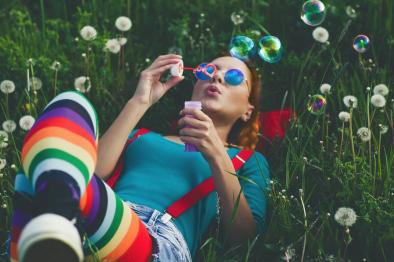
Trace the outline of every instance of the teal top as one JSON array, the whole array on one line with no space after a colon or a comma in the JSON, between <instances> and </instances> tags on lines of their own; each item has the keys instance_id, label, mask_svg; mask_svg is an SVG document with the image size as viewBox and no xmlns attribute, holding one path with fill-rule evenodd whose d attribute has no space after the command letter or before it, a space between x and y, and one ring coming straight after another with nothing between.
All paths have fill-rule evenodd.
<instances>
[{"instance_id":1,"label":"teal top","mask_svg":"<svg viewBox=\"0 0 394 262\"><path fill-rule=\"evenodd\" d=\"M114 190L124 200L156 209L162 212L173 203L206 179L211 176L211 171L208 163L200 152L184 152L184 145L171 141L159 134L152 131L131 142L125 152L125 162L124 171L117 182ZM264 228L267 203L264 190L268 187L269 174L267 161L262 154L255 152L237 173L244 194L251 209L259 231L262 232ZM217 207L217 195L214 191L177 218L174 223L183 235L188 245L190 252L194 256L203 236L211 222L216 217ZM231 159L241 150L237 148L229 148L227 152ZM130 132L129 138L137 131Z\"/></svg>"}]
</instances>

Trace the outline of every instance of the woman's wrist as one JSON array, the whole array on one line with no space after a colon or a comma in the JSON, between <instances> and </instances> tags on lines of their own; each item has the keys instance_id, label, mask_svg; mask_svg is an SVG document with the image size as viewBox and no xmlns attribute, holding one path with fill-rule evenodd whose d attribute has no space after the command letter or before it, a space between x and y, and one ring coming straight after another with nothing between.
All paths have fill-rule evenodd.
<instances>
[{"instance_id":1,"label":"woman's wrist","mask_svg":"<svg viewBox=\"0 0 394 262\"><path fill-rule=\"evenodd\" d=\"M148 102L143 100L143 99L133 96L133 97L129 99L128 104L133 104L133 106L135 106L139 108L144 109L146 110L150 108L151 104Z\"/></svg>"}]
</instances>

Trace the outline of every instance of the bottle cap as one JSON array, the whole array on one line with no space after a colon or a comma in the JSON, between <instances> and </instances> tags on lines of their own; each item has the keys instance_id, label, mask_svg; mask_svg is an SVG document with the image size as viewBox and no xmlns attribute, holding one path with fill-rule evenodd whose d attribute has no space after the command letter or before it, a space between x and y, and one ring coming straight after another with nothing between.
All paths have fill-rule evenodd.
<instances>
[{"instance_id":1,"label":"bottle cap","mask_svg":"<svg viewBox=\"0 0 394 262\"><path fill-rule=\"evenodd\" d=\"M170 68L170 72L172 76L182 76L183 74L183 63L181 60L180 62L174 65Z\"/></svg>"},{"instance_id":2,"label":"bottle cap","mask_svg":"<svg viewBox=\"0 0 394 262\"><path fill-rule=\"evenodd\" d=\"M200 109L201 111L202 107L201 101L185 101L184 108L189 108Z\"/></svg>"}]
</instances>

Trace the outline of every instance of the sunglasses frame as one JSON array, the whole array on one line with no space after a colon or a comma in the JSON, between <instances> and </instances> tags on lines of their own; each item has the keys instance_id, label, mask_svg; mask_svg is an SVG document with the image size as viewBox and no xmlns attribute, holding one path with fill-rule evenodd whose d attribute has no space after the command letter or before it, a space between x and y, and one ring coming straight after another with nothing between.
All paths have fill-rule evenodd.
<instances>
[{"instance_id":1,"label":"sunglasses frame","mask_svg":"<svg viewBox=\"0 0 394 262\"><path fill-rule=\"evenodd\" d=\"M209 79L201 79L198 77L196 73L201 72L207 76L211 79L217 72L217 68L215 64L211 63L200 63L193 71L193 72L197 79L203 81ZM226 83L227 84L231 86L238 86L242 84L244 82L246 82L246 84L249 90L249 86L248 81L244 74L240 69L234 68L230 68L225 72L225 76L230 70L237 70L242 73L243 77L243 79L241 83L237 85L233 85L229 83L225 80ZM211 73L207 72L207 70L208 66L212 66L214 69L215 70ZM204 64L205 64L205 66L201 66ZM223 78L225 79L225 77Z\"/></svg>"}]
</instances>

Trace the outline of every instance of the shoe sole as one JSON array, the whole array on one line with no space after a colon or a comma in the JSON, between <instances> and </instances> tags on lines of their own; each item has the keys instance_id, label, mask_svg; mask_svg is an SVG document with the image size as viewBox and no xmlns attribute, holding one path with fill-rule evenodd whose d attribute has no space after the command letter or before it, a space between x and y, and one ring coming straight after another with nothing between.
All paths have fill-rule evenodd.
<instances>
[{"instance_id":1,"label":"shoe sole","mask_svg":"<svg viewBox=\"0 0 394 262\"><path fill-rule=\"evenodd\" d=\"M83 256L82 246L79 234L75 226L68 219L56 214L48 213L39 216L31 220L24 228L19 239L17 249L18 247L19 258L21 262L30 261L78 261L82 262ZM55 257L50 257L52 255Z\"/></svg>"}]
</instances>

